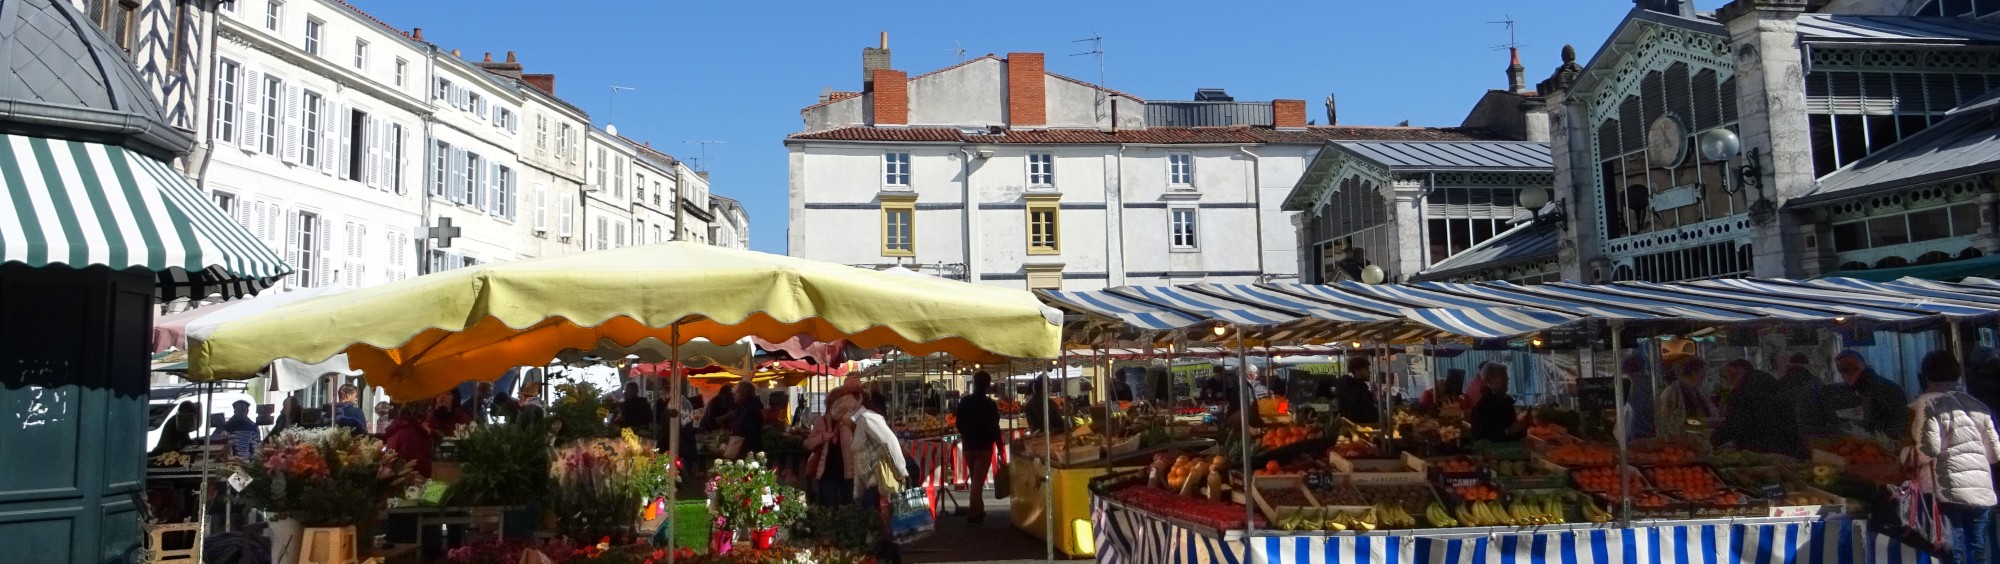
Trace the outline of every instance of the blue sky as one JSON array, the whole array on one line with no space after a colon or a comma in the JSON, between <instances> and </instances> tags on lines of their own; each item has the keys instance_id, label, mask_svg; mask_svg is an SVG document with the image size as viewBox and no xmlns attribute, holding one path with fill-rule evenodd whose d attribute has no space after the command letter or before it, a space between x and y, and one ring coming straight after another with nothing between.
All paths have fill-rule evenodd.
<instances>
[{"instance_id":1,"label":"blue sky","mask_svg":"<svg viewBox=\"0 0 2000 564\"><path fill-rule=\"evenodd\" d=\"M1504 87L1506 29L1490 22L1512 17L1517 24L1530 86L1549 76L1565 43L1574 44L1585 63L1632 4L1622 0L1463 0L1227 2L1150 1L1146 2L850 2L530 0L348 0L399 29L423 28L427 40L476 60L485 52L517 51L528 72L558 74L557 94L590 112L597 124L616 123L621 133L685 158L701 156L696 140L722 141L706 151L714 192L743 200L751 216L752 248L784 253L788 183L783 137L800 129L799 109L813 103L822 88L859 89L861 48L875 45L878 32L889 32L895 67L914 75L958 62L961 46L967 56L1044 51L1051 71L1094 82L1099 75L1096 57L1069 55L1091 50L1074 39L1103 36L1106 85L1150 99L1189 99L1197 87L1222 87L1239 100L1307 99L1310 117L1325 123L1321 102L1330 92L1338 96L1341 124L1457 125L1484 90ZM618 94L615 117L610 110L611 85L637 88Z\"/></svg>"}]
</instances>

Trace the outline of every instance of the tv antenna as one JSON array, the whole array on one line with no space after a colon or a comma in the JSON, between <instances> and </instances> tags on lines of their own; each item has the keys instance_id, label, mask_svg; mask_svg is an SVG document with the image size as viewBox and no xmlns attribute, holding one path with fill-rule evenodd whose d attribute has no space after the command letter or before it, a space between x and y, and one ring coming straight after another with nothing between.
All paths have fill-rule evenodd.
<instances>
[{"instance_id":1,"label":"tv antenna","mask_svg":"<svg viewBox=\"0 0 2000 564\"><path fill-rule=\"evenodd\" d=\"M1099 80L1096 86L1096 99L1094 103L1094 119L1103 119L1106 113L1104 107L1108 102L1108 98L1105 94L1105 72L1103 42L1103 37L1093 31L1093 36L1086 38L1072 41L1072 43L1079 43L1090 42L1091 50L1084 52L1071 54L1071 56L1095 56L1099 69Z\"/></svg>"},{"instance_id":2,"label":"tv antenna","mask_svg":"<svg viewBox=\"0 0 2000 564\"><path fill-rule=\"evenodd\" d=\"M700 144L700 156L694 159L697 171L703 172L707 172L706 165L708 161L706 154L707 149L710 144L726 144L726 141L714 140L690 140L683 143Z\"/></svg>"},{"instance_id":3,"label":"tv antenna","mask_svg":"<svg viewBox=\"0 0 2000 564\"><path fill-rule=\"evenodd\" d=\"M954 49L948 51L955 54L959 62L962 63L965 61L966 50L964 49L959 41L955 40L954 43Z\"/></svg>"},{"instance_id":4,"label":"tv antenna","mask_svg":"<svg viewBox=\"0 0 2000 564\"><path fill-rule=\"evenodd\" d=\"M1495 50L1508 50L1517 49L1528 46L1517 42L1517 21L1512 19L1510 15L1503 15L1504 20L1487 22L1488 24L1504 25L1509 36L1509 40L1507 44L1496 46L1491 49Z\"/></svg>"},{"instance_id":5,"label":"tv antenna","mask_svg":"<svg viewBox=\"0 0 2000 564\"><path fill-rule=\"evenodd\" d=\"M607 124L613 123L615 119L616 105L616 100L617 94L621 91L636 91L638 88L615 85L611 85L610 90L609 110L607 113Z\"/></svg>"}]
</instances>

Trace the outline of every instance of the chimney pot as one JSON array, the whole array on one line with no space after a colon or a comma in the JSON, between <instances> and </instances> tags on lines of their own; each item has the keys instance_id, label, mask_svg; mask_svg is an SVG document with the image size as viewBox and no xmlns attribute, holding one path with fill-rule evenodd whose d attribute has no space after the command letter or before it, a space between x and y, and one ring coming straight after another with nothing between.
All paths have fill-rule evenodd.
<instances>
[{"instance_id":1,"label":"chimney pot","mask_svg":"<svg viewBox=\"0 0 2000 564\"><path fill-rule=\"evenodd\" d=\"M517 63L518 61L517 56L515 51L509 50L506 56L506 62L511 63Z\"/></svg>"},{"instance_id":2,"label":"chimney pot","mask_svg":"<svg viewBox=\"0 0 2000 564\"><path fill-rule=\"evenodd\" d=\"M459 49L452 49L452 56L463 59L463 55Z\"/></svg>"},{"instance_id":3,"label":"chimney pot","mask_svg":"<svg viewBox=\"0 0 2000 564\"><path fill-rule=\"evenodd\" d=\"M883 49L888 49L888 33L885 31L881 31L879 38L879 44L878 48Z\"/></svg>"},{"instance_id":4,"label":"chimney pot","mask_svg":"<svg viewBox=\"0 0 2000 564\"><path fill-rule=\"evenodd\" d=\"M411 34L414 39L418 41L424 41L423 29L419 27L411 29Z\"/></svg>"},{"instance_id":5,"label":"chimney pot","mask_svg":"<svg viewBox=\"0 0 2000 564\"><path fill-rule=\"evenodd\" d=\"M492 63L493 61L491 52L485 52L482 63Z\"/></svg>"}]
</instances>

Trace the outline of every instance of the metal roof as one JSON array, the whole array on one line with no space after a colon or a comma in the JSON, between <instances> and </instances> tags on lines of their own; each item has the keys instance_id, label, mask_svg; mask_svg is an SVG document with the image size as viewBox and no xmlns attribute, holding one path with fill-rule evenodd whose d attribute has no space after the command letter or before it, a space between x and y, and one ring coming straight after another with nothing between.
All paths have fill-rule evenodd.
<instances>
[{"instance_id":1,"label":"metal roof","mask_svg":"<svg viewBox=\"0 0 2000 564\"><path fill-rule=\"evenodd\" d=\"M1368 160L1397 171L1456 170L1553 170L1552 157L1547 143L1514 141L1450 142L1366 141L1337 141L1333 144L1360 158Z\"/></svg>"},{"instance_id":2,"label":"metal roof","mask_svg":"<svg viewBox=\"0 0 2000 564\"><path fill-rule=\"evenodd\" d=\"M1797 27L1802 41L1810 43L1913 43L1936 44L2000 44L2000 26L1967 19L1936 17L1834 14L1803 14L1797 18Z\"/></svg>"},{"instance_id":3,"label":"metal roof","mask_svg":"<svg viewBox=\"0 0 2000 564\"><path fill-rule=\"evenodd\" d=\"M1786 208L1795 208L1993 171L2000 170L2000 124L1990 99L1983 97L1952 113L1950 117L1826 176L1810 191L1787 202Z\"/></svg>"},{"instance_id":4,"label":"metal roof","mask_svg":"<svg viewBox=\"0 0 2000 564\"><path fill-rule=\"evenodd\" d=\"M1529 222L1513 228L1434 265L1412 277L1412 281L1441 280L1461 273L1490 267L1503 266L1536 259L1553 259L1557 256L1560 231L1554 225Z\"/></svg>"},{"instance_id":5,"label":"metal roof","mask_svg":"<svg viewBox=\"0 0 2000 564\"><path fill-rule=\"evenodd\" d=\"M0 80L0 103L7 106L7 122L47 129L36 135L124 145L161 160L170 160L188 152L196 143L192 135L170 126L163 110L125 52L69 1L57 0L0 0L0 64L7 80Z\"/></svg>"}]
</instances>

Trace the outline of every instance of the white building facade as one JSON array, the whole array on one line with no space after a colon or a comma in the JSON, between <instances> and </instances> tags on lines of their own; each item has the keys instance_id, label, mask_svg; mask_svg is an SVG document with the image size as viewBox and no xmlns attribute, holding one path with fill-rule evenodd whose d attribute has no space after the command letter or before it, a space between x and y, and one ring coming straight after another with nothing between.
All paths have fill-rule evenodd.
<instances>
[{"instance_id":1,"label":"white building facade","mask_svg":"<svg viewBox=\"0 0 2000 564\"><path fill-rule=\"evenodd\" d=\"M1280 209L1284 199L1325 142L1343 139L1399 138L1429 128L1312 126L1307 122L1304 101L1236 102L1223 95L1191 102L1154 102L1045 71L1041 53L983 57L913 78L888 67L887 48L864 50L864 90L828 93L801 113L806 129L787 138L790 161L789 251L793 256L854 265L901 266L947 277L1020 288L1092 289L1113 286L1296 279L1299 265L1291 212Z\"/></svg>"}]
</instances>

